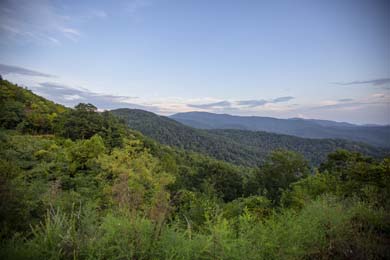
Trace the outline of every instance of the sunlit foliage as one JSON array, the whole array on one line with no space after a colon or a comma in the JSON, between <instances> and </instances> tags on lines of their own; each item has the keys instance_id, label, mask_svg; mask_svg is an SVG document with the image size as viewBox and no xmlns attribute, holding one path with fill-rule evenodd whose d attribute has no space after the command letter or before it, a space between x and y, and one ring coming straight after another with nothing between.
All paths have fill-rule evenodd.
<instances>
[{"instance_id":1,"label":"sunlit foliage","mask_svg":"<svg viewBox=\"0 0 390 260\"><path fill-rule=\"evenodd\" d=\"M317 169L312 168L300 154L286 150L275 150L256 168L240 167L199 154L161 145L127 128L108 112L98 112L92 104L80 104L74 109L68 109L50 102L8 82L1 81L0 142L0 259L386 259L390 258L388 243L390 239L390 158L376 159L342 150L329 154L327 160Z\"/></svg>"}]
</instances>

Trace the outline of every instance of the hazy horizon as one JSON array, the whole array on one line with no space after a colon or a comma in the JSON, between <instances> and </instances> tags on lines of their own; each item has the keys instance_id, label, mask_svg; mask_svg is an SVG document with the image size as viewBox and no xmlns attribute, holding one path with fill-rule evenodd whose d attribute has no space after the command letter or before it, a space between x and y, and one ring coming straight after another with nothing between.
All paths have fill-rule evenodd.
<instances>
[{"instance_id":1,"label":"hazy horizon","mask_svg":"<svg viewBox=\"0 0 390 260\"><path fill-rule=\"evenodd\" d=\"M132 108L144 109L162 115L169 115L181 112L198 111L245 116L262 116L280 118L300 118L328 120L358 124L390 125L390 2L384 0L300 1L296 2L286 1L163 1L141 0L99 1L81 1L17 0L0 2L0 74L7 80L22 85L51 100L69 106L82 102L95 104L99 109Z\"/></svg>"}]
</instances>

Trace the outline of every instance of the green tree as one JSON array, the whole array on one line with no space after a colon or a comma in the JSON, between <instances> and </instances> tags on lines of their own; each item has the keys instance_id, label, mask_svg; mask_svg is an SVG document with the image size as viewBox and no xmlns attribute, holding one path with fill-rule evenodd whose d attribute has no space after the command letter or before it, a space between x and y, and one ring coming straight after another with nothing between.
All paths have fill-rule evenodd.
<instances>
[{"instance_id":1,"label":"green tree","mask_svg":"<svg viewBox=\"0 0 390 260\"><path fill-rule=\"evenodd\" d=\"M310 173L310 169L306 160L299 154L291 151L283 150L276 150L269 155L264 164L261 168L261 175L259 176L262 180L264 187L265 191L265 195L275 204L279 204L280 199L281 195L284 190L288 189L290 184L306 176Z\"/></svg>"}]
</instances>

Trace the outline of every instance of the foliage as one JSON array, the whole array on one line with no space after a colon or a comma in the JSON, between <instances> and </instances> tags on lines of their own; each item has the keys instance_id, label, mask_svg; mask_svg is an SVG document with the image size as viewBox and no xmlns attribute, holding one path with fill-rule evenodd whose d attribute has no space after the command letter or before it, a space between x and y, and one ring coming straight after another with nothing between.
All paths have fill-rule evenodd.
<instances>
[{"instance_id":1,"label":"foliage","mask_svg":"<svg viewBox=\"0 0 390 260\"><path fill-rule=\"evenodd\" d=\"M74 109L68 109L50 102L8 82L2 80L0 121L2 128L0 132L0 259L385 259L390 258L388 243L390 239L390 158L378 160L344 150L332 152L318 169L311 168L303 156L295 152L279 149L272 152L255 168L238 166L200 154L162 145L129 129L109 113L98 112L92 104L80 104ZM53 120L48 120L53 111L57 111ZM33 123L42 119L41 125Z\"/></svg>"},{"instance_id":2,"label":"foliage","mask_svg":"<svg viewBox=\"0 0 390 260\"><path fill-rule=\"evenodd\" d=\"M11 128L17 128L24 132L44 134L52 131L54 127L54 121L59 115L65 111L64 107L47 100L34 94L30 91L19 87L5 80L0 80L0 109L1 113L0 118L0 127Z\"/></svg>"},{"instance_id":3,"label":"foliage","mask_svg":"<svg viewBox=\"0 0 390 260\"><path fill-rule=\"evenodd\" d=\"M388 134L390 130L389 124L384 126L378 125L359 125L342 122L323 120L296 118L283 119L270 117L248 116L240 116L224 114L217 114L205 112L189 112L177 113L169 117L188 126L201 129L226 129L249 130L251 131L227 131L226 134L240 135L244 132L248 132L248 136L242 136L244 140L249 136L248 140L255 136L262 136L265 132L282 134L278 138L289 142L287 135L292 136L296 136L306 138L316 138L343 139L357 142L361 142L375 146L380 147L390 148L390 140ZM323 145L331 144L330 139ZM349 146L354 143L347 143L343 142ZM335 141L341 145L344 143ZM289 146L283 148L291 149ZM295 139L303 141L305 139ZM299 145L299 143L294 144Z\"/></svg>"},{"instance_id":4,"label":"foliage","mask_svg":"<svg viewBox=\"0 0 390 260\"><path fill-rule=\"evenodd\" d=\"M268 132L225 129L203 130L190 127L167 117L156 115L150 112L136 109L118 109L111 112L122 119L132 129L139 131L145 135L163 144L172 146L205 154L219 160L223 160L234 164L252 167L261 165L273 150L282 149L294 151L302 154L309 163L317 166L325 160L328 154L338 149L344 149L357 152L376 157L382 157L389 153L388 149L379 148L360 143L338 139L316 139L302 138L289 135L277 134ZM233 124L231 128L235 128Z\"/></svg>"},{"instance_id":5,"label":"foliage","mask_svg":"<svg viewBox=\"0 0 390 260\"><path fill-rule=\"evenodd\" d=\"M87 139L97 134L104 138L105 144L108 148L119 147L122 145L123 139L126 134L126 130L123 125L120 124L119 121L108 112L98 113L96 107L90 104L82 104L77 105L74 110L69 110L61 115L57 120L56 123L55 133L60 136L74 140L81 139Z\"/></svg>"}]
</instances>

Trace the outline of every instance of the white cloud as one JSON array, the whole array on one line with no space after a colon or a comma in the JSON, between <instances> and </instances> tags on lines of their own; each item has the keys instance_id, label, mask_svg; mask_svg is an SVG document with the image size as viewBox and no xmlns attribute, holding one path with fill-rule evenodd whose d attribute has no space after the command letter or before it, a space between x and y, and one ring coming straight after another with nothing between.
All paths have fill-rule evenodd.
<instances>
[{"instance_id":1,"label":"white cloud","mask_svg":"<svg viewBox=\"0 0 390 260\"><path fill-rule=\"evenodd\" d=\"M60 45L60 41L53 37L50 36L46 37L53 43L59 45Z\"/></svg>"},{"instance_id":2,"label":"white cloud","mask_svg":"<svg viewBox=\"0 0 390 260\"><path fill-rule=\"evenodd\" d=\"M136 108L146 110L164 115L168 115L180 112L201 111L219 113L225 113L237 115L247 115L264 116L285 118L294 117L299 117L325 119L361 123L376 123L389 124L388 111L388 107L390 103L390 94L384 93L375 93L358 98L359 97L349 98L345 97L334 100L330 99L318 101L312 101L300 102L299 98L292 105L290 101L293 97L276 97L272 99L252 99L244 100L220 99L211 97L197 98L167 97L141 98L128 96L120 96L93 92L83 88L68 87L74 83L69 84L46 82L41 83L47 77L54 77L41 72L30 70L20 67L5 65L0 65L0 73L7 76L11 76L15 83L23 82L22 85L30 87L37 93L53 101L69 106L73 106L81 102L89 102L95 105L100 109L131 108ZM56 78L59 83L61 79Z\"/></svg>"},{"instance_id":3,"label":"white cloud","mask_svg":"<svg viewBox=\"0 0 390 260\"><path fill-rule=\"evenodd\" d=\"M373 94L372 97L375 98L384 98L387 96L385 94L381 93L375 93L377 94Z\"/></svg>"},{"instance_id":4,"label":"white cloud","mask_svg":"<svg viewBox=\"0 0 390 260\"><path fill-rule=\"evenodd\" d=\"M83 99L84 98L76 94L74 95L65 95L62 97L66 100L71 101Z\"/></svg>"},{"instance_id":5,"label":"white cloud","mask_svg":"<svg viewBox=\"0 0 390 260\"><path fill-rule=\"evenodd\" d=\"M56 76L48 74L33 70L24 68L22 67L0 64L0 74L6 75L11 74L22 75L26 76L41 77L45 77L49 78L54 77Z\"/></svg>"},{"instance_id":6,"label":"white cloud","mask_svg":"<svg viewBox=\"0 0 390 260\"><path fill-rule=\"evenodd\" d=\"M81 35L79 31L73 28L62 28L58 29L64 34L64 36L72 40L73 41L77 41L78 39Z\"/></svg>"},{"instance_id":7,"label":"white cloud","mask_svg":"<svg viewBox=\"0 0 390 260\"><path fill-rule=\"evenodd\" d=\"M0 34L4 40L11 38L19 37L23 40L27 40L29 42L58 44L60 41L57 36L61 32L60 28L66 28L69 22L65 16L61 15L54 5L50 1L40 0L33 1L25 0L5 0L1 2L0 15Z\"/></svg>"},{"instance_id":8,"label":"white cloud","mask_svg":"<svg viewBox=\"0 0 390 260\"><path fill-rule=\"evenodd\" d=\"M77 2L66 1L62 2L46 0L0 0L0 41L8 41L12 44L16 41L27 44L33 43L36 44L52 44L59 45L63 42L70 41L77 42L84 33L80 29L81 25L89 22L94 19L105 19L110 15L102 8L97 7L93 9L81 2ZM127 15L133 16L141 9L150 5L150 1L142 0L123 0L116 3L117 12Z\"/></svg>"},{"instance_id":9,"label":"white cloud","mask_svg":"<svg viewBox=\"0 0 390 260\"><path fill-rule=\"evenodd\" d=\"M74 42L78 41L82 34L78 28L80 24L94 18L102 19L107 17L107 13L103 10L88 9L74 3L70 4L65 3L60 5L58 2L45 0L0 0L0 31L1 41L12 40L18 40L21 42L40 44L53 44L58 45L63 41L70 40Z\"/></svg>"}]
</instances>

